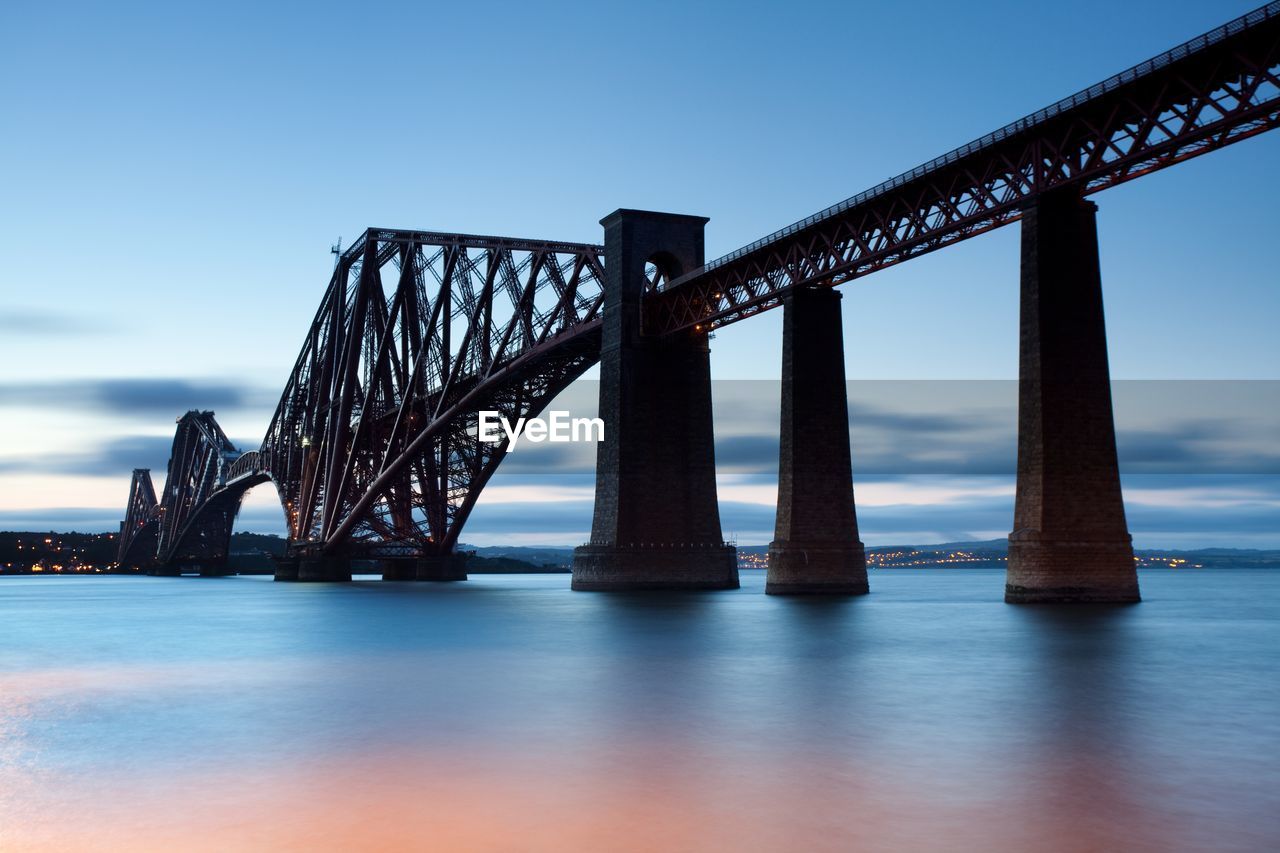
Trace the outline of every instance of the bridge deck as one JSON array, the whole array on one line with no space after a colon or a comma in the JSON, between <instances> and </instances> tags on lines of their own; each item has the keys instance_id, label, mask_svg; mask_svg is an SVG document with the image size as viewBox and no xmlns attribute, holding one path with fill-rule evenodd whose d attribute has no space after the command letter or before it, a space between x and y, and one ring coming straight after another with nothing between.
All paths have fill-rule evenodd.
<instances>
[{"instance_id":1,"label":"bridge deck","mask_svg":"<svg viewBox=\"0 0 1280 853\"><path fill-rule=\"evenodd\" d=\"M779 305L782 293L797 286L837 284L1019 219L1022 206L1043 191L1070 185L1091 194L1275 127L1280 121L1280 2L1272 2L1060 101L715 260L671 282L650 306L646 327L661 335L694 326L707 330Z\"/></svg>"}]
</instances>

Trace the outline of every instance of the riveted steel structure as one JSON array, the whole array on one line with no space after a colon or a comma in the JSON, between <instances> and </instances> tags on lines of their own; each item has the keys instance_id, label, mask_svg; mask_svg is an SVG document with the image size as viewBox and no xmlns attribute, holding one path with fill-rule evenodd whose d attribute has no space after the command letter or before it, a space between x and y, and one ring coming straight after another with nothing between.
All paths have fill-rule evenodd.
<instances>
[{"instance_id":1,"label":"riveted steel structure","mask_svg":"<svg viewBox=\"0 0 1280 853\"><path fill-rule=\"evenodd\" d=\"M208 413L192 412L180 420L165 488L157 506L146 472L135 472L118 555L137 563L153 537L159 565L224 560L232 522L246 489L272 480L284 505L293 555L315 559L432 557L451 553L477 497L503 457L506 446L475 441L476 413L491 408L512 420L533 415L601 356L604 269L616 261L595 245L370 228L339 260L260 449L239 455ZM648 257L634 337L677 341L776 307L796 290L831 287L1023 218L1024 222L1022 357L1024 434L1020 439L1019 514L1014 545L1048 573L1056 572L1065 544L1093 551L1128 547L1122 514L1112 514L1081 540L1050 488L1031 489L1032 471L1056 471L1080 449L1075 433L1043 434L1036 428L1067 395L1088 410L1079 422L1094 425L1090 467L1109 483L1115 467L1101 308L1076 318L1082 333L1063 343L1041 333L1076 291L1101 292L1091 220L1085 228L1082 198L1280 126L1280 1L1272 3L717 260L672 272ZM1083 334L1094 351L1087 384L1064 355ZM1083 258L1069 277L1033 261L1041 256ZM1048 591L1010 582L1020 600L1047 600ZM602 389L602 399L630 399L630 388ZM622 370L615 381L634 384L637 372ZM714 464L709 439L700 463Z\"/></svg>"},{"instance_id":2,"label":"riveted steel structure","mask_svg":"<svg viewBox=\"0 0 1280 853\"><path fill-rule=\"evenodd\" d=\"M150 474L150 469L138 468L133 471L125 516L121 523L118 539L117 563L123 566L138 568L150 566L155 559L160 515L158 502Z\"/></svg>"},{"instance_id":3,"label":"riveted steel structure","mask_svg":"<svg viewBox=\"0 0 1280 853\"><path fill-rule=\"evenodd\" d=\"M507 445L476 442L476 412L495 409L512 420L533 415L598 358L602 268L601 246L372 228L341 255L260 449L240 455L208 413L190 413L180 421L159 517L158 564L224 559L226 540L243 494L254 485L272 480L285 508L293 553L314 556L416 557L450 552L478 494L505 454ZM129 526L137 522L131 497Z\"/></svg>"},{"instance_id":4,"label":"riveted steel structure","mask_svg":"<svg viewBox=\"0 0 1280 853\"><path fill-rule=\"evenodd\" d=\"M1047 190L1070 187L1082 195L1095 193L1269 130L1280 124L1280 3L1274 2L1136 66L675 279L648 306L646 330L660 335L688 328L711 329L781 305L784 292L797 287L837 285L1018 220L1025 206Z\"/></svg>"},{"instance_id":5,"label":"riveted steel structure","mask_svg":"<svg viewBox=\"0 0 1280 853\"><path fill-rule=\"evenodd\" d=\"M241 455L214 418L214 412L192 410L178 419L165 485L160 498L155 572L172 573L189 567L213 572L225 562L233 523L246 488L227 490L227 476L231 465Z\"/></svg>"},{"instance_id":6,"label":"riveted steel structure","mask_svg":"<svg viewBox=\"0 0 1280 853\"><path fill-rule=\"evenodd\" d=\"M371 229L341 256L260 450L259 469L274 479L284 504L292 542L304 553L334 552L389 557L451 552L481 489L505 454L506 445L476 441L477 411L496 410L512 420L533 415L598 358L602 268L600 246L380 229Z\"/></svg>"}]
</instances>

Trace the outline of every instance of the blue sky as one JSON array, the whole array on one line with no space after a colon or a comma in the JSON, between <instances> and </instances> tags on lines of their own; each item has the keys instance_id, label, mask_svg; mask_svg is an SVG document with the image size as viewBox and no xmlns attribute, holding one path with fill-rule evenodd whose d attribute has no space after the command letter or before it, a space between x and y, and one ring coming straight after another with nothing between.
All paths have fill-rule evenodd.
<instances>
[{"instance_id":1,"label":"blue sky","mask_svg":"<svg viewBox=\"0 0 1280 853\"><path fill-rule=\"evenodd\" d=\"M185 407L212 407L235 440L256 445L329 275L329 244L372 225L599 241L599 217L621 206L706 214L708 255L722 254L1253 8L1250 2L1144 2L1121 4L919 3L662 4L423 4L408 8L316 4L103 5L18 2L8 5L0 73L3 90L0 311L0 527L89 525L122 502L132 464L150 464ZM1280 278L1274 258L1280 134L1269 134L1100 195L1100 239L1113 376L1119 379L1278 379ZM846 360L850 379L1008 379L1016 376L1017 230L1010 227L845 286ZM779 375L780 313L721 330L713 346L716 379L770 379ZM962 523L929 525L966 499L932 485L915 506L920 530L942 533L1008 528L1004 503ZM1268 481L1261 517L1250 541L1280 544L1275 482ZM534 512L494 498L476 510L475 529L499 538L502 513ZM259 489L246 511L246 525L269 525L270 495ZM1242 533L1207 519L1192 536L1216 545ZM540 500L540 511L570 513L567 543L582 526L568 501ZM1203 495L1186 486L1184 509L1204 504Z\"/></svg>"}]
</instances>

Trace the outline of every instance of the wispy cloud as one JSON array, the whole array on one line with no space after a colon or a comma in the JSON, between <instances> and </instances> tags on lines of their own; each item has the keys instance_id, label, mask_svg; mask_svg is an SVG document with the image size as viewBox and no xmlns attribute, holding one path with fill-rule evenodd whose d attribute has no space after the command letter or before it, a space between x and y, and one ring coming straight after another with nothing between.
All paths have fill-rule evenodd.
<instances>
[{"instance_id":1,"label":"wispy cloud","mask_svg":"<svg viewBox=\"0 0 1280 853\"><path fill-rule=\"evenodd\" d=\"M123 491L120 509L108 507L53 507L0 510L0 529L42 531L50 530L98 533L117 531L123 516ZM245 506L236 522L236 529L245 531L284 534L284 512L275 506Z\"/></svg>"},{"instance_id":2,"label":"wispy cloud","mask_svg":"<svg viewBox=\"0 0 1280 853\"><path fill-rule=\"evenodd\" d=\"M16 457L0 457L0 474L21 473L63 474L86 476L114 476L127 477L133 468L150 468L159 479L163 478L172 444L172 436L137 435L110 439L73 453L54 453Z\"/></svg>"},{"instance_id":3,"label":"wispy cloud","mask_svg":"<svg viewBox=\"0 0 1280 853\"><path fill-rule=\"evenodd\" d=\"M102 379L0 384L0 405L36 407L142 418L169 421L189 410L268 408L276 403L279 395L245 383L220 381L216 382L175 378L108 378Z\"/></svg>"},{"instance_id":4,"label":"wispy cloud","mask_svg":"<svg viewBox=\"0 0 1280 853\"><path fill-rule=\"evenodd\" d=\"M37 308L6 308L0 311L0 333L9 336L21 336L46 338L55 337L111 334L116 330L99 322L93 322L85 316L71 313L51 311Z\"/></svg>"},{"instance_id":5,"label":"wispy cloud","mask_svg":"<svg viewBox=\"0 0 1280 853\"><path fill-rule=\"evenodd\" d=\"M1130 527L1139 544L1277 545L1280 537L1280 382L1134 382L1115 385L1119 447ZM860 523L865 541L881 544L985 538L1007 533L1011 525L1016 454L1016 384L1010 382L850 383L850 434ZM505 460L471 516L464 535L479 540L579 542L590 528L596 447L592 444L524 444ZM750 544L771 539L777 471L778 382L717 382L717 465L721 475L723 530ZM247 385L174 379L122 379L30 385L0 385L0 402L88 407L95 412L131 411L167 424L185 408L270 408L275 398ZM74 450L0 457L0 474L48 474L118 478L123 485L133 467L151 467L160 484L172 440L169 434L139 434L84 441ZM78 524L113 530L116 511L51 509L4 513L0 525L27 524L37 529ZM242 529L279 531L280 517L277 507L247 504L239 522ZM552 406L589 416L598 384L585 383ZM250 448L257 440L236 443Z\"/></svg>"}]
</instances>

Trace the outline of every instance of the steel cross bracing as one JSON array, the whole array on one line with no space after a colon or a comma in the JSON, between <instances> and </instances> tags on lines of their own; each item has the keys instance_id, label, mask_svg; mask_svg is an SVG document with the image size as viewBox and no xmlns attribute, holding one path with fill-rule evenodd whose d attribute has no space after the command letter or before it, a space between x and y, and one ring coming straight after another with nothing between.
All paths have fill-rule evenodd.
<instances>
[{"instance_id":1,"label":"steel cross bracing","mask_svg":"<svg viewBox=\"0 0 1280 853\"><path fill-rule=\"evenodd\" d=\"M155 558L160 512L149 469L140 468L133 471L125 517L120 529L117 556L117 563L130 566L145 566Z\"/></svg>"},{"instance_id":2,"label":"steel cross bracing","mask_svg":"<svg viewBox=\"0 0 1280 853\"><path fill-rule=\"evenodd\" d=\"M275 482L285 508L291 540L299 551L335 549L375 556L440 553L450 551L481 489L501 461L506 446L481 443L476 440L477 411L492 408L512 419L534 415L598 358L603 248L593 245L372 228L341 256L259 452L231 471L231 481L264 473Z\"/></svg>"},{"instance_id":3,"label":"steel cross bracing","mask_svg":"<svg viewBox=\"0 0 1280 853\"><path fill-rule=\"evenodd\" d=\"M243 491L232 495L224 493L227 470L240 454L217 423L211 411L191 411L178 419L166 480L158 510L157 562L164 564L177 560L218 560L225 557L230 531Z\"/></svg>"},{"instance_id":4,"label":"steel cross bracing","mask_svg":"<svg viewBox=\"0 0 1280 853\"><path fill-rule=\"evenodd\" d=\"M1276 127L1280 122L1280 2L1273 2L1105 81L682 276L646 302L645 333L664 334L692 328L704 331L777 306L786 290L802 286L833 286L1017 220L1024 206L1049 189L1070 187L1083 194L1094 193Z\"/></svg>"},{"instance_id":5,"label":"steel cross bracing","mask_svg":"<svg viewBox=\"0 0 1280 853\"><path fill-rule=\"evenodd\" d=\"M190 412L178 421L166 484L158 503L146 469L135 470L118 555L123 565L217 562L226 558L233 521L247 489L271 479L282 498L294 553L332 551L371 556L424 555L451 551L482 487L502 460L506 445L476 442L476 412L493 408L511 420L534 415L599 357L604 249L594 245L372 228L340 257L260 449L239 454L209 412ZM668 283L653 268L644 300L646 335L710 329L776 306L791 287L834 285L1016 220L1040 193L1064 187L1087 195L1280 125L1280 8L1276 2Z\"/></svg>"}]
</instances>

